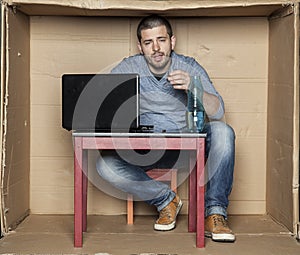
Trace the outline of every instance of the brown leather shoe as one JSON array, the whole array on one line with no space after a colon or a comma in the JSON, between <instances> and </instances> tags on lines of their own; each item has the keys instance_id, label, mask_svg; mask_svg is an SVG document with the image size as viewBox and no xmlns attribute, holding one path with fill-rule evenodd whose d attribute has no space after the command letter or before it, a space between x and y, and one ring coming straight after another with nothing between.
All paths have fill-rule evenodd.
<instances>
[{"instance_id":1,"label":"brown leather shoe","mask_svg":"<svg viewBox=\"0 0 300 255\"><path fill-rule=\"evenodd\" d=\"M176 197L164 208L160 211L159 217L156 221L154 225L154 229L157 230L162 231L166 231L174 229L176 225L176 217L180 210L183 204L178 195L176 195Z\"/></svg>"},{"instance_id":2,"label":"brown leather shoe","mask_svg":"<svg viewBox=\"0 0 300 255\"><path fill-rule=\"evenodd\" d=\"M221 215L216 214L208 216L205 220L205 236L208 237L212 238L213 241L226 242L234 242L235 240L235 236L231 229L229 227L226 219Z\"/></svg>"}]
</instances>

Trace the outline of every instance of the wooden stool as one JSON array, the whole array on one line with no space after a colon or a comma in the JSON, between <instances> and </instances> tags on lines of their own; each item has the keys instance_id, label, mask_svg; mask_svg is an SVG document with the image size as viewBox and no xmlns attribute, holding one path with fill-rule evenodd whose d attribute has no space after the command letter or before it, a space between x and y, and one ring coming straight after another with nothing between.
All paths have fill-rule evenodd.
<instances>
[{"instance_id":1,"label":"wooden stool","mask_svg":"<svg viewBox=\"0 0 300 255\"><path fill-rule=\"evenodd\" d=\"M146 172L152 178L158 181L166 182L170 182L170 186L173 191L176 192L177 192L177 169L153 169ZM128 194L127 197L127 224L133 224L133 215L134 217L133 208L133 196L130 194Z\"/></svg>"}]
</instances>

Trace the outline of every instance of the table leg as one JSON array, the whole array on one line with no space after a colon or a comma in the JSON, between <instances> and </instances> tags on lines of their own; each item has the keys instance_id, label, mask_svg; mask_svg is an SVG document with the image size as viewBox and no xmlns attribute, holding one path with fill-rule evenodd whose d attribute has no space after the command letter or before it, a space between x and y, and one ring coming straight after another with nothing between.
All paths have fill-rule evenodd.
<instances>
[{"instance_id":1,"label":"table leg","mask_svg":"<svg viewBox=\"0 0 300 255\"><path fill-rule=\"evenodd\" d=\"M205 228L204 223L205 225L204 218L205 204L204 197L205 191L204 187L205 181L204 175L205 176L204 166L205 158L204 160L205 153L204 146L205 148L204 140L202 139L197 139L197 163L196 172L197 188L196 186L197 194L197 220L196 241L196 247L199 248L203 248L205 245L205 241L204 234Z\"/></svg>"},{"instance_id":2,"label":"table leg","mask_svg":"<svg viewBox=\"0 0 300 255\"><path fill-rule=\"evenodd\" d=\"M88 152L87 150L83 150L82 155L82 180L82 201L83 205L82 214L82 224L83 232L86 232L87 230L87 198L88 180Z\"/></svg>"},{"instance_id":3,"label":"table leg","mask_svg":"<svg viewBox=\"0 0 300 255\"><path fill-rule=\"evenodd\" d=\"M196 232L196 215L197 209L196 202L197 204L196 189L197 184L196 177L196 166L194 166L195 160L190 155L190 167L193 167L192 171L190 172L189 179L189 199L188 218L188 231L191 232Z\"/></svg>"},{"instance_id":4,"label":"table leg","mask_svg":"<svg viewBox=\"0 0 300 255\"><path fill-rule=\"evenodd\" d=\"M83 213L82 207L83 205L82 197L83 199L82 189L83 191L83 183L82 162L83 158L82 143L82 138L80 137L75 137L74 140L74 246L77 247L82 247L82 233L83 227L82 223Z\"/></svg>"}]
</instances>

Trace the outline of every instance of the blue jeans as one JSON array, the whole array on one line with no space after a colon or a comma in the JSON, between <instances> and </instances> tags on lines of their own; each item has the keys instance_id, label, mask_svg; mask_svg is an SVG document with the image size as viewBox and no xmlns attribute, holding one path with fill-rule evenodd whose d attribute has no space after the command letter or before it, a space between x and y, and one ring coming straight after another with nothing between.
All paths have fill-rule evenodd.
<instances>
[{"instance_id":1,"label":"blue jeans","mask_svg":"<svg viewBox=\"0 0 300 255\"><path fill-rule=\"evenodd\" d=\"M97 171L102 178L118 189L131 194L148 203L156 206L159 211L169 204L175 198L175 193L164 183L153 180L146 173L146 171L155 168L169 168L186 169L189 161L188 151L159 151L155 150L149 151L102 151L96 163ZM233 129L223 122L216 121L205 124L204 131L207 135L206 142L206 176L207 182L205 196L205 206L206 208L205 215L220 214L227 218L228 197L232 188L235 151L235 135ZM187 178L188 173L185 169L183 173L179 173L179 184Z\"/></svg>"}]
</instances>

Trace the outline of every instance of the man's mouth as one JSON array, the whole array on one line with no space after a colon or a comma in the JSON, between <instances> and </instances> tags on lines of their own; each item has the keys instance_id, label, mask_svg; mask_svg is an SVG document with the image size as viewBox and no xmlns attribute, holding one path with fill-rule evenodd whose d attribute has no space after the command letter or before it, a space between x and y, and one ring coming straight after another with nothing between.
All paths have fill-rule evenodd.
<instances>
[{"instance_id":1,"label":"man's mouth","mask_svg":"<svg viewBox=\"0 0 300 255\"><path fill-rule=\"evenodd\" d=\"M153 61L159 62L163 60L164 54L162 53L157 53L155 54L151 57L155 60Z\"/></svg>"}]
</instances>

